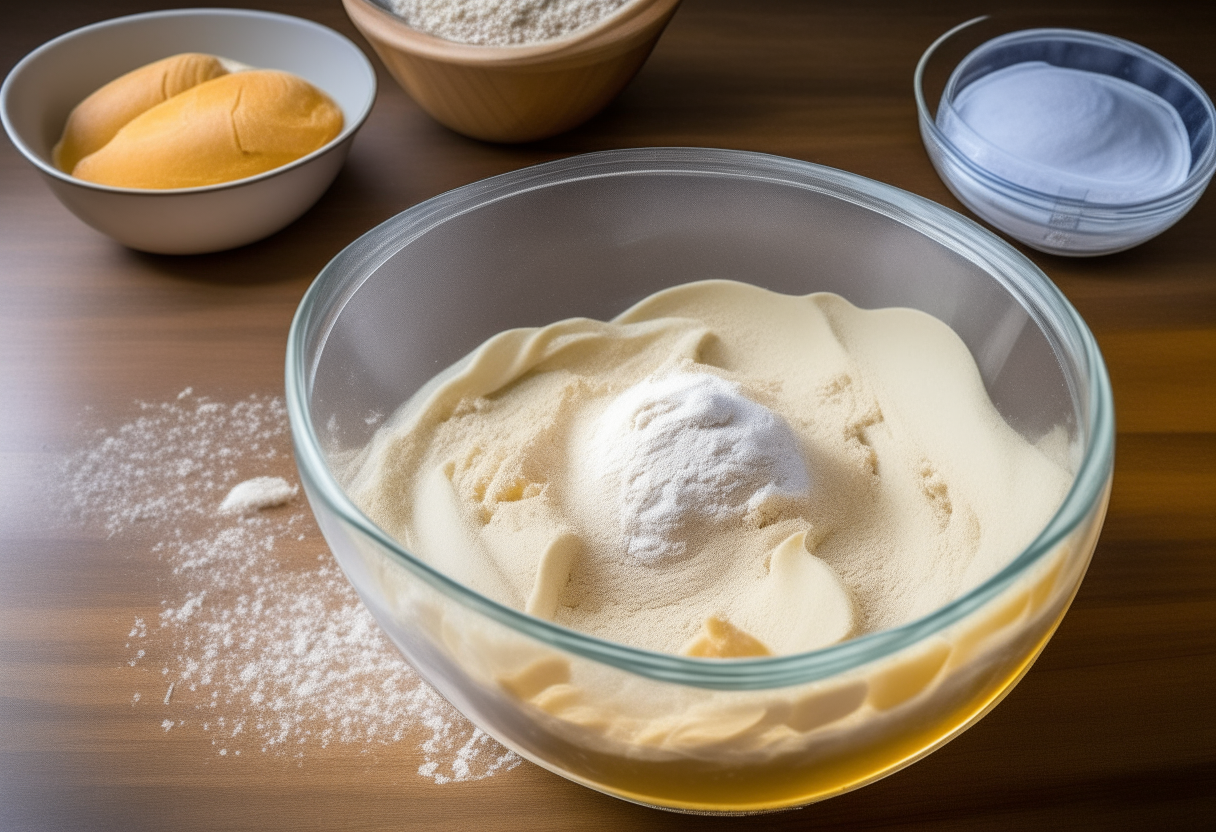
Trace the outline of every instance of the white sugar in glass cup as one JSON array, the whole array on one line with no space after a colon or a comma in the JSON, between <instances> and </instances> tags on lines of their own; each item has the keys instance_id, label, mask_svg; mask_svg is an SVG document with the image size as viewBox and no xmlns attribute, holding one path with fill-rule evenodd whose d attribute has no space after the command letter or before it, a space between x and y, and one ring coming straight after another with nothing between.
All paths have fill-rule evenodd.
<instances>
[{"instance_id":1,"label":"white sugar in glass cup","mask_svg":"<svg viewBox=\"0 0 1216 832\"><path fill-rule=\"evenodd\" d=\"M1076 256L1102 255L1130 248L1156 236L1180 219L1199 199L1216 169L1216 111L1202 88L1181 69L1148 49L1109 35L1064 28L1017 29L1008 18L976 18L949 31L931 45L919 61L914 78L920 128L926 150L943 181L964 204L984 220L1023 243L1049 253Z\"/></svg>"}]
</instances>

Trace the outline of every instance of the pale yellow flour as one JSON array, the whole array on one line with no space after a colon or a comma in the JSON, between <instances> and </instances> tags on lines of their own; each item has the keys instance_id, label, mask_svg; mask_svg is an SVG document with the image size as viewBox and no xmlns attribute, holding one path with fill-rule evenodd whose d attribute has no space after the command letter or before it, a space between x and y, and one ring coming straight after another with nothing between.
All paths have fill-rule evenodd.
<instances>
[{"instance_id":1,"label":"pale yellow flour","mask_svg":"<svg viewBox=\"0 0 1216 832\"><path fill-rule=\"evenodd\" d=\"M579 319L498 334L407 403L376 436L348 486L355 503L413 553L474 590L518 609L597 636L652 650L714 656L796 653L906 622L945 604L999 569L1031 541L1057 508L1073 477L1010 427L991 404L969 351L948 325L910 309L859 310L835 295L786 296L731 281L703 281L658 292L608 323Z\"/></svg>"}]
</instances>

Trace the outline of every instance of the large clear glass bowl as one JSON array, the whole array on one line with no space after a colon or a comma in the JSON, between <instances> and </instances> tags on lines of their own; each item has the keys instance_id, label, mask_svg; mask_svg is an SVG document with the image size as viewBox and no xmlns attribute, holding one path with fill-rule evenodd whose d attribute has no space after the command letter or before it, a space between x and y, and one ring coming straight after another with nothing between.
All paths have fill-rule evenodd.
<instances>
[{"instance_id":1,"label":"large clear glass bowl","mask_svg":"<svg viewBox=\"0 0 1216 832\"><path fill-rule=\"evenodd\" d=\"M1113 460L1113 410L1108 376L1093 337L1074 309L1030 261L980 226L927 200L861 177L799 161L737 151L676 148L614 151L570 158L471 184L415 206L365 234L326 266L301 303L289 337L286 386L295 450L304 487L331 549L370 611L413 666L474 723L529 760L594 789L651 806L699 812L754 812L797 806L847 791L900 769L957 735L1001 699L1029 667L1057 626L1083 577L1104 516ZM344 476L381 421L434 376L499 331L577 316L608 319L658 289L703 278L730 278L793 294L831 290L864 307L908 306L924 310L955 328L974 355L992 398L1009 423L1030 440L1066 434L1076 480L1058 512L1029 547L993 578L922 619L807 654L756 659L708 660L646 652L569 630L480 596L424 563L365 517L343 490Z\"/></svg>"}]
</instances>

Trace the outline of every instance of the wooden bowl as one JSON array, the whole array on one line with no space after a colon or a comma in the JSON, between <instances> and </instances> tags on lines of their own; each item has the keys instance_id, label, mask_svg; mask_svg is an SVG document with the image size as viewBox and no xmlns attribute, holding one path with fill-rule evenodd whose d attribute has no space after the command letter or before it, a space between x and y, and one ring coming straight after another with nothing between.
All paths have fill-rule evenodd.
<instances>
[{"instance_id":1,"label":"wooden bowl","mask_svg":"<svg viewBox=\"0 0 1216 832\"><path fill-rule=\"evenodd\" d=\"M550 41L508 46L481 46L448 41L413 29L374 0L342 0L348 15L398 82L417 103L435 119L455 131L474 138L503 143L524 142L544 138L575 127L601 110L619 93L643 65L681 0L633 0L592 26Z\"/></svg>"}]
</instances>

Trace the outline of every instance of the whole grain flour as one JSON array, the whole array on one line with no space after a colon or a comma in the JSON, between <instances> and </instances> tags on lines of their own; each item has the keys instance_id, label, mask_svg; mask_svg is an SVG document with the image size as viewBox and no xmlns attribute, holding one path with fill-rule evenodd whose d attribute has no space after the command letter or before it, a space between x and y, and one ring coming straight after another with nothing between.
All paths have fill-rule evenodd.
<instances>
[{"instance_id":1,"label":"whole grain flour","mask_svg":"<svg viewBox=\"0 0 1216 832\"><path fill-rule=\"evenodd\" d=\"M114 637L132 674L131 706L147 713L149 730L203 732L221 758L258 752L300 758L334 743L350 744L362 751L406 742L416 748L419 775L439 783L482 779L517 766L521 760L467 721L411 669L382 634L334 562L297 488L285 405L279 398L257 395L232 403L209 400L187 388L174 401L138 404L136 417L116 428L93 431L83 447L64 460L61 474L68 501L83 520L159 560L162 600ZM220 510L226 499L242 501L242 511Z\"/></svg>"},{"instance_id":2,"label":"whole grain flour","mask_svg":"<svg viewBox=\"0 0 1216 832\"><path fill-rule=\"evenodd\" d=\"M412 28L454 42L490 46L503 46L540 42L568 35L587 27L614 12L630 0L391 0L392 10Z\"/></svg>"}]
</instances>

